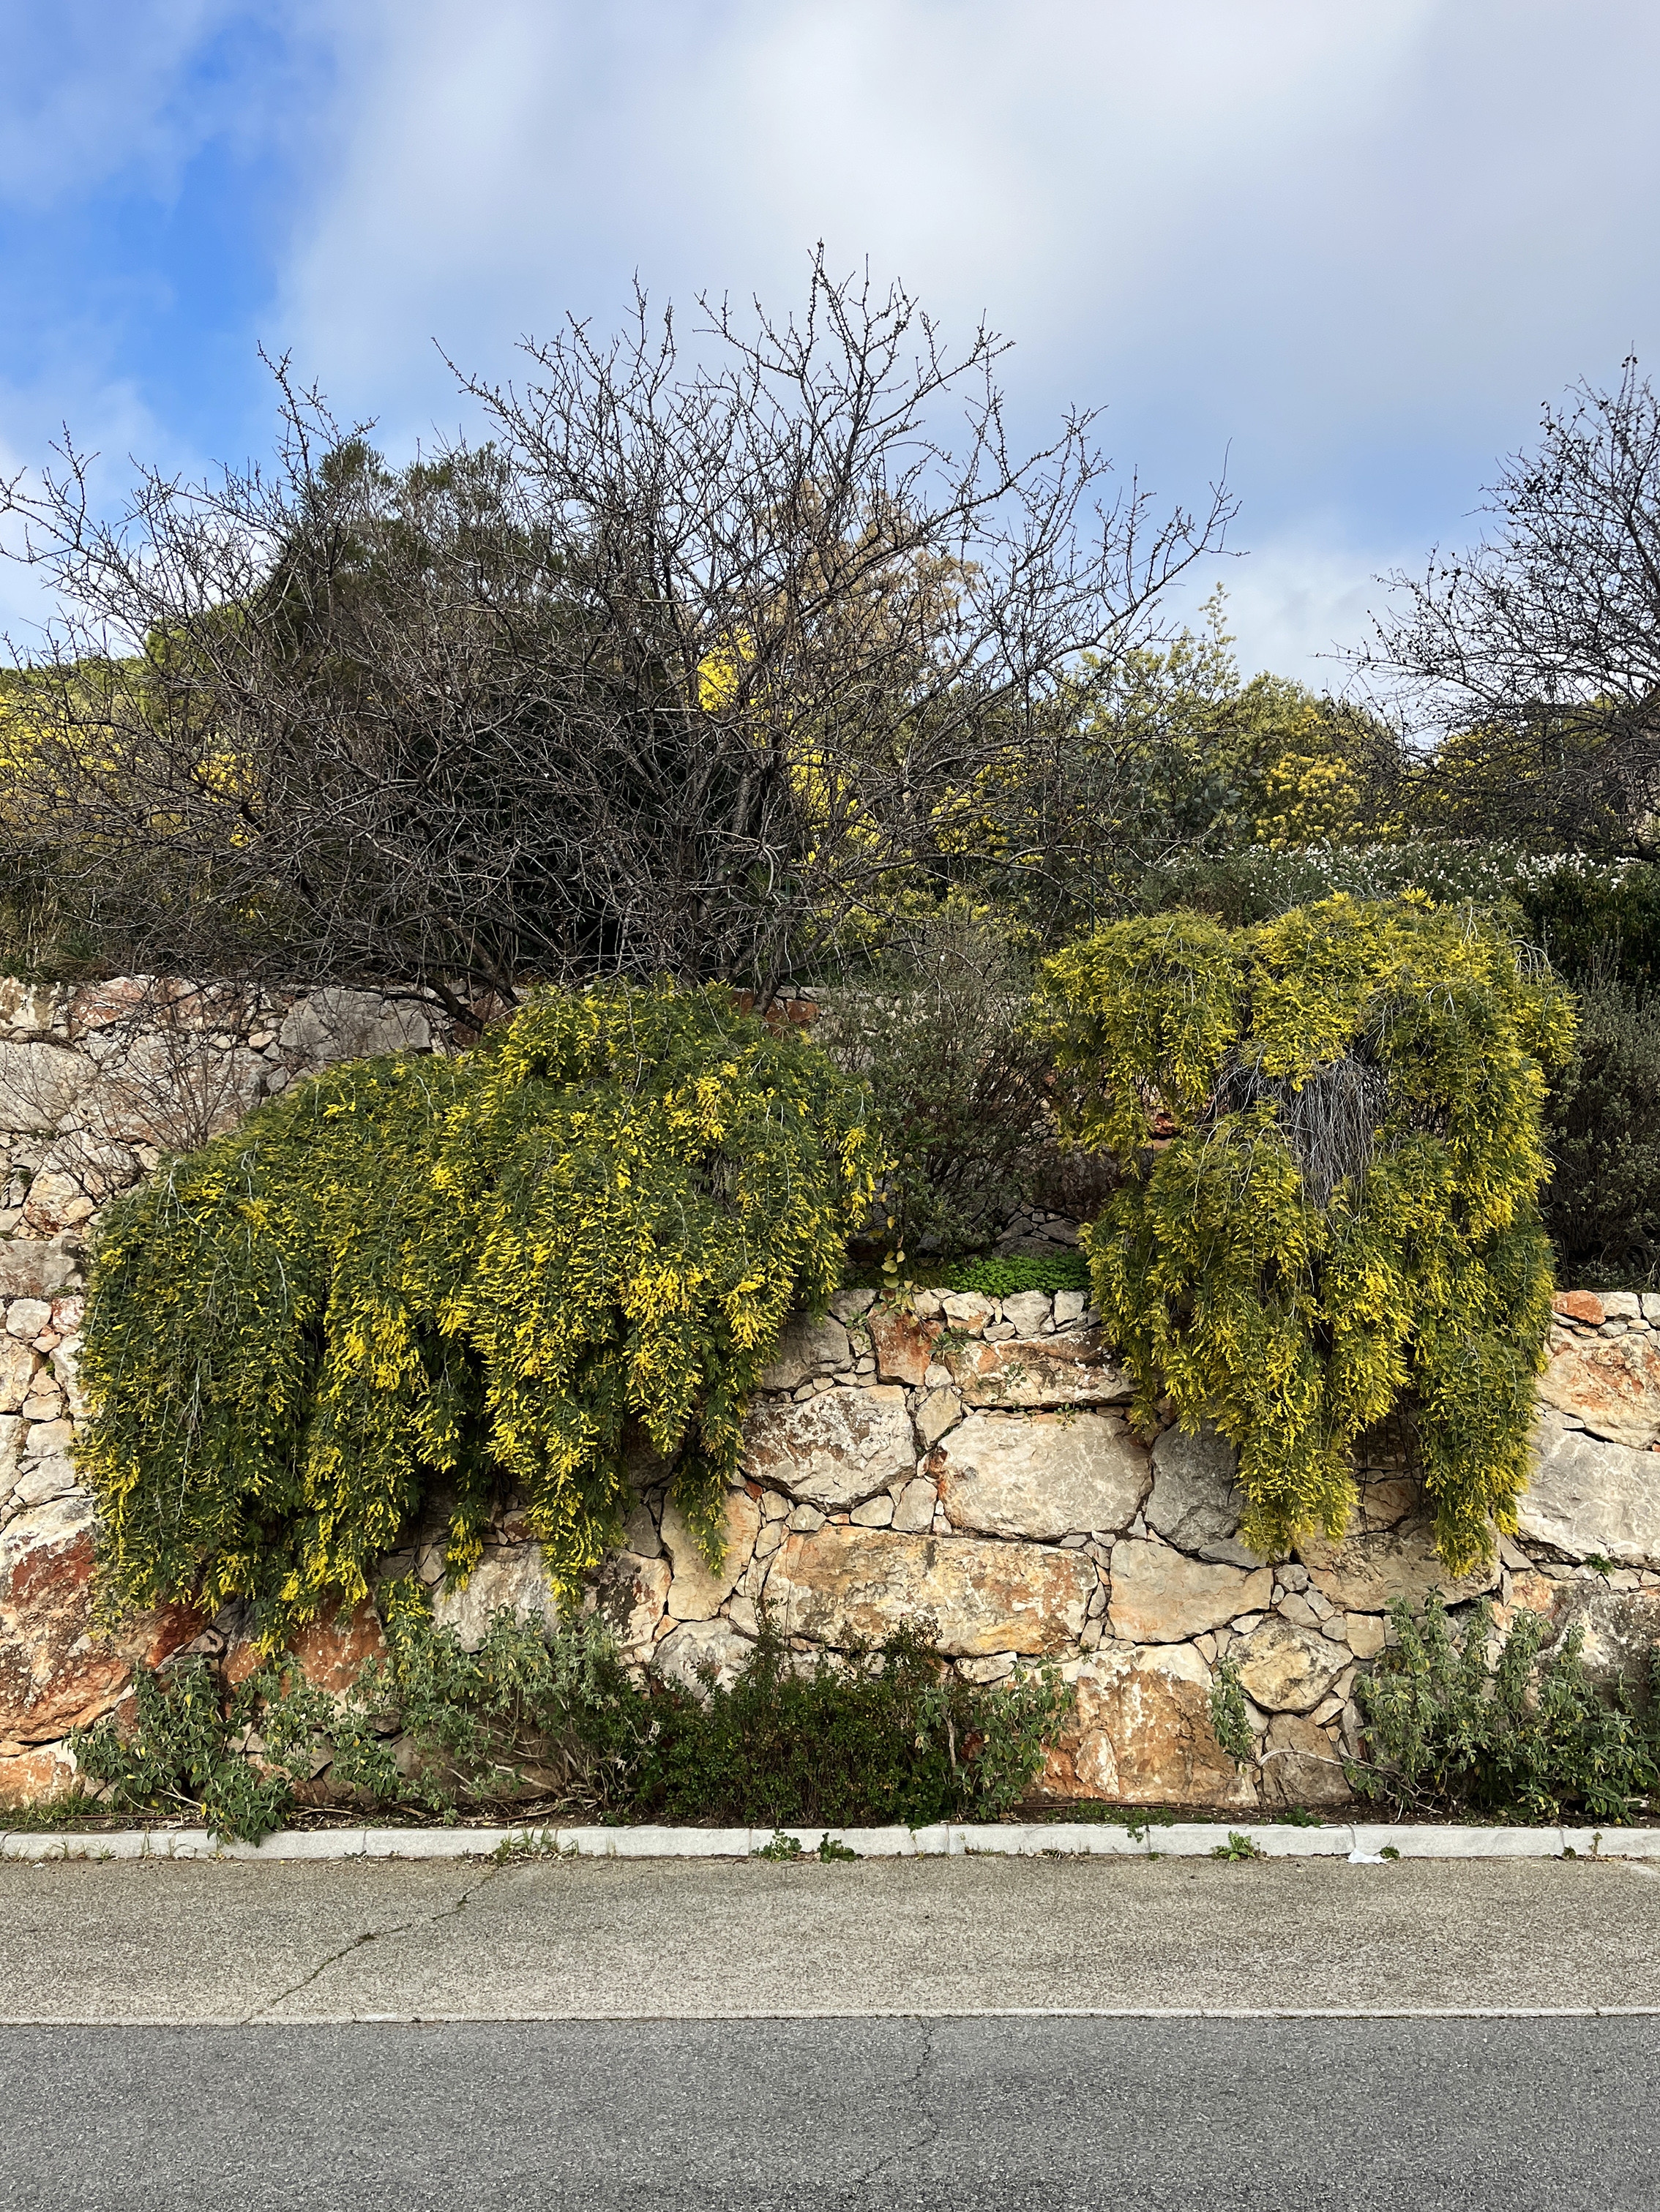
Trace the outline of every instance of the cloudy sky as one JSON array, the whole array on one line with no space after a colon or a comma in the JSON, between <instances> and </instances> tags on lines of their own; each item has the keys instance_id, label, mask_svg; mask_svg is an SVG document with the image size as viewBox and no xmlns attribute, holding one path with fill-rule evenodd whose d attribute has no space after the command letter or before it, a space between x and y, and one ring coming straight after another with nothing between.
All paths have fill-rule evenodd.
<instances>
[{"instance_id":1,"label":"cloudy sky","mask_svg":"<svg viewBox=\"0 0 1660 2212\"><path fill-rule=\"evenodd\" d=\"M1578 377L1610 382L1628 353L1660 365L1660 9L1646 0L0 0L0 210L7 310L0 319L0 467L38 466L61 422L99 451L112 500L130 453L188 471L264 449L273 415L256 347L291 351L347 416L374 415L392 453L463 419L436 343L471 368L507 374L515 339L575 314L614 321L637 275L656 300L711 289L788 304L821 238L832 266L903 277L953 330L987 318L1018 341L1005 377L1016 417L1036 434L1067 402L1103 405L1114 458L1171 497L1198 495L1225 464L1243 510L1226 581L1243 659L1323 680L1322 653L1361 635L1377 572L1463 538L1497 457L1529 441L1541 402ZM39 611L27 579L0 573L0 611L15 625Z\"/></svg>"}]
</instances>

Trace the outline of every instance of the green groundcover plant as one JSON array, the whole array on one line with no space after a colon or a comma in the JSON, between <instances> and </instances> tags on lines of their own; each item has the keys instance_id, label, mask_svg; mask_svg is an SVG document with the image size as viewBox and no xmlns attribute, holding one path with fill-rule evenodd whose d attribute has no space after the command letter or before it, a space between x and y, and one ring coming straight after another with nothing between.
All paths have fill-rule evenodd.
<instances>
[{"instance_id":1,"label":"green groundcover plant","mask_svg":"<svg viewBox=\"0 0 1660 2212\"><path fill-rule=\"evenodd\" d=\"M766 1626L733 1680L695 1689L631 1672L592 1615L545 1624L494 1614L477 1650L469 1651L404 1589L382 1593L387 1652L367 1662L353 1690L337 1698L319 1692L290 1669L269 1668L229 1692L199 1657L138 1674L132 1712L104 1719L74 1740L80 1774L100 1788L107 1811L194 1812L220 1833L256 1839L291 1816L307 1777L326 1765L331 1797L374 1811L452 1819L461 1809L618 1820L670 1820L770 1826L997 1819L1023 1797L1073 1695L1051 1668L1021 1673L997 1686L969 1684L944 1667L926 1618L903 1626L879 1648L811 1657L792 1651Z\"/></svg>"},{"instance_id":2,"label":"green groundcover plant","mask_svg":"<svg viewBox=\"0 0 1660 2212\"><path fill-rule=\"evenodd\" d=\"M881 1157L862 1120L863 1094L807 1042L741 1014L726 991L615 987L537 997L476 1050L450 1059L405 1056L344 1065L297 1088L199 1152L172 1162L106 1215L93 1275L81 1364L91 1413L77 1455L102 1516L101 1581L107 1611L185 1596L209 1611L234 1596L252 1601L268 1650L327 1603L359 1599L435 1488L448 1498L451 1576L471 1570L492 1504L509 1485L521 1489L556 1583L568 1594L620 1530L631 1432L674 1466L674 1495L710 1545L750 1396L790 1308L820 1304L841 1279L848 1234L868 1212Z\"/></svg>"},{"instance_id":3,"label":"green groundcover plant","mask_svg":"<svg viewBox=\"0 0 1660 2212\"><path fill-rule=\"evenodd\" d=\"M1405 1600L1391 1607L1392 1643L1354 1692L1364 1724L1363 1753L1346 1769L1353 1789L1402 1815L1469 1812L1553 1824L1572 1814L1605 1825L1625 1823L1660 1781L1660 1645L1651 1645L1642 1681L1597 1684L1584 1660L1584 1624L1572 1623L1553 1652L1541 1653L1550 1626L1539 1613L1518 1610L1495 1652L1491 1607L1478 1604L1456 1637L1439 1596L1432 1595L1418 1615Z\"/></svg>"},{"instance_id":4,"label":"green groundcover plant","mask_svg":"<svg viewBox=\"0 0 1660 2212\"><path fill-rule=\"evenodd\" d=\"M1135 1418L1150 1431L1165 1392L1189 1429L1209 1418L1238 1448L1244 1542L1268 1556L1313 1528L1340 1536L1353 1503L1353 1441L1403 1402L1410 1409L1442 1556L1456 1570L1484 1555L1525 1483L1533 1389L1550 1313L1551 1255L1535 1202L1548 1169L1540 1127L1547 1070L1565 1060L1572 1039L1572 1000L1475 909L1436 908L1422 897L1368 904L1340 895L1243 930L1185 911L1110 927L1048 962L1044 993L1070 1141L1116 1158L1127 1171L1083 1240L1100 1310L1136 1381Z\"/></svg>"}]
</instances>

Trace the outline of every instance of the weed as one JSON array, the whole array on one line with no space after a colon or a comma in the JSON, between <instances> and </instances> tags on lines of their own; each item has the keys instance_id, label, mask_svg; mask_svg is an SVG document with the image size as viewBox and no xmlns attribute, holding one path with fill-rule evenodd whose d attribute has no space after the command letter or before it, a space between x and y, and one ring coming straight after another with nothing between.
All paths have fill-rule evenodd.
<instances>
[{"instance_id":1,"label":"weed","mask_svg":"<svg viewBox=\"0 0 1660 2212\"><path fill-rule=\"evenodd\" d=\"M1398 1862L1401 1858L1402 1855L1398 1848L1391 1844L1386 1844L1381 1847L1380 1856L1386 1861Z\"/></svg>"},{"instance_id":2,"label":"weed","mask_svg":"<svg viewBox=\"0 0 1660 2212\"><path fill-rule=\"evenodd\" d=\"M800 1860L803 1856L802 1845L795 1837L785 1834L781 1830L776 1830L768 1844L755 1850L751 1856L775 1863L787 1863ZM819 1854L823 1856L822 1843Z\"/></svg>"},{"instance_id":3,"label":"weed","mask_svg":"<svg viewBox=\"0 0 1660 2212\"><path fill-rule=\"evenodd\" d=\"M1231 1863L1237 1863L1262 1858L1265 1855L1260 1846L1249 1836L1231 1830L1225 1842L1213 1847L1210 1856L1214 1859Z\"/></svg>"},{"instance_id":4,"label":"weed","mask_svg":"<svg viewBox=\"0 0 1660 2212\"><path fill-rule=\"evenodd\" d=\"M850 1848L832 1838L826 1832L822 1836L817 1849L817 1856L823 1863L856 1863L859 1855Z\"/></svg>"},{"instance_id":5,"label":"weed","mask_svg":"<svg viewBox=\"0 0 1660 2212\"><path fill-rule=\"evenodd\" d=\"M1272 1816L1274 1824L1290 1826L1301 1828L1319 1828L1326 1825L1317 1815L1302 1808L1289 1808Z\"/></svg>"}]
</instances>

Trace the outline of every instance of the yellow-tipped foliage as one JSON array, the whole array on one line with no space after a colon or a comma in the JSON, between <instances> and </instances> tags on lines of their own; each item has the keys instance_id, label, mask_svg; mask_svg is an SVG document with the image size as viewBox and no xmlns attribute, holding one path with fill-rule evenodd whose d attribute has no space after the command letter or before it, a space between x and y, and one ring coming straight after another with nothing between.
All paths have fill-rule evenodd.
<instances>
[{"instance_id":1,"label":"yellow-tipped foliage","mask_svg":"<svg viewBox=\"0 0 1660 2212\"><path fill-rule=\"evenodd\" d=\"M1189 1429L1210 1418L1238 1447L1246 1542L1263 1555L1282 1552L1310 1528L1340 1535L1354 1502L1352 1448L1359 1434L1409 1399L1443 1559L1458 1571L1487 1553L1493 1528L1512 1530L1550 1305L1552 1260L1535 1203L1548 1166L1540 1129L1546 1069L1564 1060L1572 1042L1572 1000L1481 917L1415 898L1371 905L1340 896L1235 933L1190 913L1113 925L1048 963L1043 994L1057 1056L1074 1086L1066 1112L1071 1141L1120 1158L1127 1176L1085 1241L1100 1307L1136 1381L1136 1418L1149 1429L1165 1392Z\"/></svg>"},{"instance_id":2,"label":"yellow-tipped foliage","mask_svg":"<svg viewBox=\"0 0 1660 2212\"><path fill-rule=\"evenodd\" d=\"M675 1463L676 1496L713 1544L749 1398L792 1304L822 1301L839 1279L848 1232L866 1212L881 1161L862 1124L863 1098L809 1042L736 1012L727 993L616 988L538 998L479 1049L448 1060L409 1056L341 1066L303 1085L109 1209L95 1264L81 1365L91 1410L78 1457L101 1505L106 1601L116 1608L177 1596L253 1599L271 1643L329 1603L360 1597L429 1495L447 1501L453 1573L471 1568L492 1502L509 1485L522 1489L556 1581L568 1592L621 1530L626 1429Z\"/></svg>"}]
</instances>

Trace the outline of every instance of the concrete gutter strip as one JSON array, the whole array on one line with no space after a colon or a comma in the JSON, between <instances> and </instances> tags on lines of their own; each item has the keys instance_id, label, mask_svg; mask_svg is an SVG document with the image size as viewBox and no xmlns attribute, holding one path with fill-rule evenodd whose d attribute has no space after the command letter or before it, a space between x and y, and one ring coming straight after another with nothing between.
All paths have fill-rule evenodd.
<instances>
[{"instance_id":1,"label":"concrete gutter strip","mask_svg":"<svg viewBox=\"0 0 1660 2212\"><path fill-rule=\"evenodd\" d=\"M1660 1828L1541 1828L1364 1824L1310 1826L1191 1822L1131 1830L1113 1824L1052 1824L782 1830L811 1856L825 1836L861 1858L971 1856L1155 1857L1208 1856L1232 1836L1248 1838L1262 1856L1274 1858L1341 1857L1355 1863L1381 1863L1386 1847L1402 1859L1556 1858L1570 1849L1578 1856L1660 1861ZM0 1859L19 1861L171 1859L277 1862L373 1859L449 1860L490 1856L505 1848L566 1856L650 1859L751 1857L774 1840L770 1829L579 1826L557 1827L439 1828L374 1827L278 1832L258 1844L216 1840L205 1828L98 1832L0 1832Z\"/></svg>"}]
</instances>

